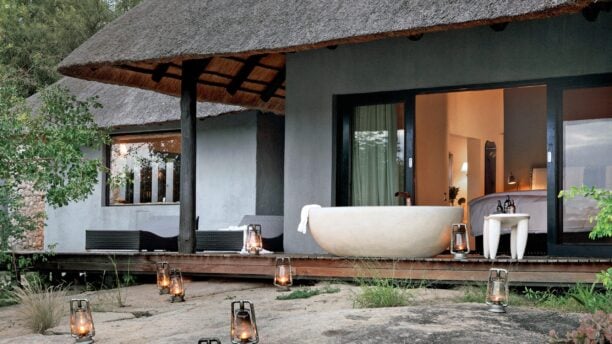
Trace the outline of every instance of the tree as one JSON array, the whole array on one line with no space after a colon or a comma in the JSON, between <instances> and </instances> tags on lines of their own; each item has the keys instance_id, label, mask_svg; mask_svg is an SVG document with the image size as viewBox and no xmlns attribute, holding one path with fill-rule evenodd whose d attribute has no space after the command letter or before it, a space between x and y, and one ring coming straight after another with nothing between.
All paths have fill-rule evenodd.
<instances>
[{"instance_id":1,"label":"tree","mask_svg":"<svg viewBox=\"0 0 612 344\"><path fill-rule=\"evenodd\" d=\"M0 261L7 262L15 269L15 259L11 252L11 241L22 237L25 232L36 227L45 214L23 215L23 196L19 189L22 185L29 185L32 189L43 193L48 204L54 206L63 206L72 201L84 200L91 193L98 180L99 173L106 170L101 161L87 157L84 152L88 149L100 149L101 145L109 143L110 138L107 132L101 129L95 124L91 110L100 106L94 99L79 101L66 90L55 87L51 87L40 94L42 105L34 111L28 108L23 98L19 97L15 87L0 85L0 166Z\"/></svg>"},{"instance_id":2,"label":"tree","mask_svg":"<svg viewBox=\"0 0 612 344\"><path fill-rule=\"evenodd\" d=\"M0 0L0 78L14 87L20 96L27 97L58 80L59 76L56 70L57 64L71 52L105 25L136 5L141 0Z\"/></svg>"}]
</instances>

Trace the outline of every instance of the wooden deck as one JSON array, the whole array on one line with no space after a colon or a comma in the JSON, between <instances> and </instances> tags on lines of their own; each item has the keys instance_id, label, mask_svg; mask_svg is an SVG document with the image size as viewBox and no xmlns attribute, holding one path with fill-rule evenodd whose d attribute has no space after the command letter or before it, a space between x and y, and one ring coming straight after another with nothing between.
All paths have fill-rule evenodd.
<instances>
[{"instance_id":1,"label":"wooden deck","mask_svg":"<svg viewBox=\"0 0 612 344\"><path fill-rule=\"evenodd\" d=\"M389 277L401 279L423 280L445 283L460 283L486 281L489 267L506 268L510 273L511 283L517 285L569 285L578 282L593 283L596 273L612 266L612 258L582 258L528 257L521 261L505 258L493 260L485 259L480 256L472 256L466 261L454 261L451 256L438 256L434 258L418 259L411 258L401 259L381 259L323 256L289 255L292 259L296 279L346 279L376 277ZM52 256L45 262L38 262L34 268L46 271L75 272L91 272L114 271L110 258L114 259L120 271L129 271L134 274L154 274L156 261L168 261L171 266L180 268L185 275L234 277L239 278L273 278L276 255L247 256L249 255L214 253L183 254L163 252L88 252L86 253L59 253Z\"/></svg>"}]
</instances>

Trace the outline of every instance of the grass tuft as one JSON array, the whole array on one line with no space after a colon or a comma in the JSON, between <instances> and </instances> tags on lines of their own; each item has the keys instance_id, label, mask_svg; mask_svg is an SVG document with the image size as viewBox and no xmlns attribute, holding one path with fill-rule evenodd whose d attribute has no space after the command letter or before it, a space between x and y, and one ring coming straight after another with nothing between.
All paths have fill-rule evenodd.
<instances>
[{"instance_id":1,"label":"grass tuft","mask_svg":"<svg viewBox=\"0 0 612 344\"><path fill-rule=\"evenodd\" d=\"M393 307L397 307L407 305L412 298L412 295L404 288L392 279L381 279L373 279L366 281L361 281L360 292L354 297L354 307L359 308L370 308Z\"/></svg>"},{"instance_id":2,"label":"grass tuft","mask_svg":"<svg viewBox=\"0 0 612 344\"><path fill-rule=\"evenodd\" d=\"M299 289L295 290L288 294L276 296L276 300L287 300L300 299L304 299L321 294L328 294L340 292L340 288L330 286L326 286L322 288L307 288Z\"/></svg>"},{"instance_id":3,"label":"grass tuft","mask_svg":"<svg viewBox=\"0 0 612 344\"><path fill-rule=\"evenodd\" d=\"M66 291L63 287L45 287L39 278L26 281L23 286L14 288L12 295L21 305L21 312L28 328L37 333L43 333L48 329L57 326L64 314Z\"/></svg>"}]
</instances>

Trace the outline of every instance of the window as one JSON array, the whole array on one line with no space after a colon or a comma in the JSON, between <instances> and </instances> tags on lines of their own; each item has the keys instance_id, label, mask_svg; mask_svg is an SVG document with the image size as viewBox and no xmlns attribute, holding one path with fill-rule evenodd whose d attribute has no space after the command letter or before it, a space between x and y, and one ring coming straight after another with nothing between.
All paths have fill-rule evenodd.
<instances>
[{"instance_id":1,"label":"window","mask_svg":"<svg viewBox=\"0 0 612 344\"><path fill-rule=\"evenodd\" d=\"M113 136L110 148L110 169L112 177L117 175L122 182L119 186L110 186L108 196L108 205L115 205L164 203L179 202L180 196L180 162L181 140L180 132L171 133L139 134L121 135Z\"/></svg>"}]
</instances>

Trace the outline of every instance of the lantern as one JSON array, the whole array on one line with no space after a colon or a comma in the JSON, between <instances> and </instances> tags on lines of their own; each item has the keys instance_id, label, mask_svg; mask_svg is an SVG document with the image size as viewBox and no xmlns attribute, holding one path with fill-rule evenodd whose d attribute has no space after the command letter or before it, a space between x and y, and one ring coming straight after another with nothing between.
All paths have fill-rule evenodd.
<instances>
[{"instance_id":1,"label":"lantern","mask_svg":"<svg viewBox=\"0 0 612 344\"><path fill-rule=\"evenodd\" d=\"M170 272L170 281L169 292L171 296L171 302L177 301L184 302L185 290L181 270L176 268L172 268Z\"/></svg>"},{"instance_id":2,"label":"lantern","mask_svg":"<svg viewBox=\"0 0 612 344\"><path fill-rule=\"evenodd\" d=\"M166 294L169 292L170 280L170 268L168 262L159 262L155 265L157 265L157 284L159 291L160 295L162 294Z\"/></svg>"},{"instance_id":3,"label":"lantern","mask_svg":"<svg viewBox=\"0 0 612 344\"><path fill-rule=\"evenodd\" d=\"M489 311L497 313L505 313L509 298L508 277L508 271L504 269L490 268L489 273L488 284L487 288L486 303L490 306Z\"/></svg>"},{"instance_id":4,"label":"lantern","mask_svg":"<svg viewBox=\"0 0 612 344\"><path fill-rule=\"evenodd\" d=\"M466 223L461 223L459 224L453 224L451 228L451 238L450 251L453 255L455 260L462 260L467 258L467 254L470 252L468 232Z\"/></svg>"},{"instance_id":5,"label":"lantern","mask_svg":"<svg viewBox=\"0 0 612 344\"><path fill-rule=\"evenodd\" d=\"M221 344L221 341L217 338L201 338L200 340L199 338L198 344Z\"/></svg>"},{"instance_id":6,"label":"lantern","mask_svg":"<svg viewBox=\"0 0 612 344\"><path fill-rule=\"evenodd\" d=\"M70 302L70 324L71 336L75 338L77 343L94 343L93 337L95 334L95 330L89 302L87 299L72 299Z\"/></svg>"},{"instance_id":7,"label":"lantern","mask_svg":"<svg viewBox=\"0 0 612 344\"><path fill-rule=\"evenodd\" d=\"M250 224L247 228L247 233L246 250L251 254L259 254L262 248L261 225L257 224Z\"/></svg>"},{"instance_id":8,"label":"lantern","mask_svg":"<svg viewBox=\"0 0 612 344\"><path fill-rule=\"evenodd\" d=\"M237 344L251 344L258 343L259 341L257 330L255 315L254 306L250 301L235 301L231 303L231 330L230 334L232 343Z\"/></svg>"},{"instance_id":9,"label":"lantern","mask_svg":"<svg viewBox=\"0 0 612 344\"><path fill-rule=\"evenodd\" d=\"M276 267L274 281L274 285L276 286L281 290L288 290L292 284L292 272L291 261L289 257L277 257L276 260Z\"/></svg>"}]
</instances>

